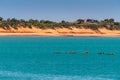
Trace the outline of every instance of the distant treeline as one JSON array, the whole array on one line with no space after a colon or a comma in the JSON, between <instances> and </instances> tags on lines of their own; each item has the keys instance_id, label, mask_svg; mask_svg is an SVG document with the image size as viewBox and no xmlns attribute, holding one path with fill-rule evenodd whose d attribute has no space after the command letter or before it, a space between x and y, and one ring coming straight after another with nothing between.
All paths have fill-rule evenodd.
<instances>
[{"instance_id":1,"label":"distant treeline","mask_svg":"<svg viewBox=\"0 0 120 80\"><path fill-rule=\"evenodd\" d=\"M70 22L62 20L61 22L57 22L46 20L37 20L31 19L27 20L21 19L19 20L15 18L11 18L10 20L10 18L6 19L6 20L1 17L0 18L0 28L2 28L6 30L9 30L12 26L12 28L17 29L20 27L24 27L24 28L28 27L30 28L34 27L42 29L51 28L53 29L58 28L67 28L72 29L72 27L80 28L84 28L88 29L86 28L90 29L97 30L100 28L105 28L111 30L120 30L120 22L115 22L113 18L101 20L101 21L96 20L92 19L85 19L87 20L83 19L79 19L73 22Z\"/></svg>"}]
</instances>

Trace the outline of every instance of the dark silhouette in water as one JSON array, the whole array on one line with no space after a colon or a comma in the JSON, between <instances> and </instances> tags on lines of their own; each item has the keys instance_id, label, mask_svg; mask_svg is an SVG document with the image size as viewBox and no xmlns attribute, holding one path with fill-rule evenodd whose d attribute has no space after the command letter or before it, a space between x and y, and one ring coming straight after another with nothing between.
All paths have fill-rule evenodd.
<instances>
[{"instance_id":1,"label":"dark silhouette in water","mask_svg":"<svg viewBox=\"0 0 120 80\"><path fill-rule=\"evenodd\" d=\"M105 54L108 55L114 55L114 53L107 53L109 54Z\"/></svg>"},{"instance_id":2,"label":"dark silhouette in water","mask_svg":"<svg viewBox=\"0 0 120 80\"><path fill-rule=\"evenodd\" d=\"M106 54L104 52L100 52L97 54Z\"/></svg>"},{"instance_id":3,"label":"dark silhouette in water","mask_svg":"<svg viewBox=\"0 0 120 80\"><path fill-rule=\"evenodd\" d=\"M76 52L72 51L70 52L67 53L69 54L76 54Z\"/></svg>"},{"instance_id":4,"label":"dark silhouette in water","mask_svg":"<svg viewBox=\"0 0 120 80\"><path fill-rule=\"evenodd\" d=\"M53 52L56 54L61 54L61 52Z\"/></svg>"},{"instance_id":5,"label":"dark silhouette in water","mask_svg":"<svg viewBox=\"0 0 120 80\"><path fill-rule=\"evenodd\" d=\"M89 54L89 52L85 51L87 52L83 52L83 54Z\"/></svg>"},{"instance_id":6,"label":"dark silhouette in water","mask_svg":"<svg viewBox=\"0 0 120 80\"><path fill-rule=\"evenodd\" d=\"M72 51L70 52L65 52L68 54L76 54L76 52ZM55 54L61 54L61 52L59 51L55 52L53 53Z\"/></svg>"},{"instance_id":7,"label":"dark silhouette in water","mask_svg":"<svg viewBox=\"0 0 120 80\"><path fill-rule=\"evenodd\" d=\"M102 54L109 55L114 55L114 53L109 53L105 54L104 52L99 52L98 54L104 55Z\"/></svg>"},{"instance_id":8,"label":"dark silhouette in water","mask_svg":"<svg viewBox=\"0 0 120 80\"><path fill-rule=\"evenodd\" d=\"M111 53L98 52L98 54L103 55L113 55L115 54L111 52ZM68 52L65 53L67 54L76 54L76 52L72 51ZM59 51L55 52L53 53L55 54L61 54L61 52ZM84 52L82 53L84 54L90 54L90 52L86 51Z\"/></svg>"}]
</instances>

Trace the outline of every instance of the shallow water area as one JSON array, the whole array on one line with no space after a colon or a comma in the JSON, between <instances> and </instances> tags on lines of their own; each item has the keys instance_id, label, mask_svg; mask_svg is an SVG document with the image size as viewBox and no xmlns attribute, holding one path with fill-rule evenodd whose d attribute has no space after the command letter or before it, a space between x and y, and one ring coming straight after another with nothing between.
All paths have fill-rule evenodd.
<instances>
[{"instance_id":1,"label":"shallow water area","mask_svg":"<svg viewBox=\"0 0 120 80\"><path fill-rule=\"evenodd\" d=\"M0 79L5 80L118 80L120 79L119 75L120 73L119 68L120 70L120 64L119 60L120 52L120 38L118 37L49 37L29 36L30 37L25 36L17 37L19 36L15 36L9 37L11 36L8 36L4 37L0 37ZM67 54L70 52L75 52L75 54ZM97 54L100 52L104 52L106 54ZM85 54L83 53L87 51L90 54ZM60 54L55 54L55 52L60 52ZM109 55L107 54L114 53L114 55Z\"/></svg>"}]
</instances>

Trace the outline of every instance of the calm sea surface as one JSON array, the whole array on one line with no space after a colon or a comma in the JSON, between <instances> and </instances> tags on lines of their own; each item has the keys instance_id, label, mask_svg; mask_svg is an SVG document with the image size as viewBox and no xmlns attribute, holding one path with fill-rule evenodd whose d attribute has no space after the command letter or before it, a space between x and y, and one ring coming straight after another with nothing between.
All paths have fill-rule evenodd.
<instances>
[{"instance_id":1,"label":"calm sea surface","mask_svg":"<svg viewBox=\"0 0 120 80\"><path fill-rule=\"evenodd\" d=\"M120 80L120 38L104 37L24 37L17 37L13 36L15 37L0 37L0 80ZM67 54L71 52L75 52L77 54ZM103 52L106 54L98 54L98 52ZM89 54L82 54L85 52L89 52ZM115 55L110 55L112 53ZM56 53L60 53L61 54L56 54Z\"/></svg>"}]
</instances>

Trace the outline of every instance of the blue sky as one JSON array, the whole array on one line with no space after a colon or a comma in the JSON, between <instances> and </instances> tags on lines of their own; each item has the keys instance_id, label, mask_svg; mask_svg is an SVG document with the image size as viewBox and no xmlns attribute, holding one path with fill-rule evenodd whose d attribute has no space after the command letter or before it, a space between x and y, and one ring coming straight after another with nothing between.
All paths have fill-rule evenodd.
<instances>
[{"instance_id":1,"label":"blue sky","mask_svg":"<svg viewBox=\"0 0 120 80\"><path fill-rule=\"evenodd\" d=\"M101 20L107 18L113 18L117 21L120 21L120 0L0 0L0 16L6 19L7 18L12 18L14 17L18 19L32 19L30 18L36 19L43 20L41 19L47 20L58 21L65 20L70 21L74 21L80 18L85 19L89 18L92 19L96 19Z\"/></svg>"}]
</instances>

